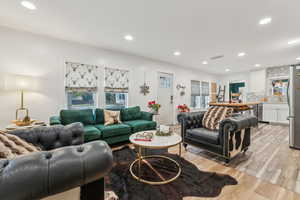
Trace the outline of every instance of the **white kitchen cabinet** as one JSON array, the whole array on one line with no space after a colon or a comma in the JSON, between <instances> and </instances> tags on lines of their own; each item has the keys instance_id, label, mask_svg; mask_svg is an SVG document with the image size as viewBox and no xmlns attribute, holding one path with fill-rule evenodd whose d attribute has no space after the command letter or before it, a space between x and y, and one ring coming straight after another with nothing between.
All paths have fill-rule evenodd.
<instances>
[{"instance_id":1,"label":"white kitchen cabinet","mask_svg":"<svg viewBox=\"0 0 300 200\"><path fill-rule=\"evenodd\" d=\"M264 104L263 105L263 121L277 123L283 123L288 124L289 122L287 119L287 118L289 114L289 108L287 104L274 104L266 103Z\"/></svg>"},{"instance_id":2,"label":"white kitchen cabinet","mask_svg":"<svg viewBox=\"0 0 300 200\"><path fill-rule=\"evenodd\" d=\"M277 121L281 123L289 123L289 121L287 119L289 115L289 110L287 106L287 108L283 107L285 108L279 108L277 111Z\"/></svg>"},{"instance_id":3,"label":"white kitchen cabinet","mask_svg":"<svg viewBox=\"0 0 300 200\"><path fill-rule=\"evenodd\" d=\"M271 106L265 106L264 104L263 109L263 121L270 122L276 122L277 120L277 110L270 107Z\"/></svg>"}]
</instances>

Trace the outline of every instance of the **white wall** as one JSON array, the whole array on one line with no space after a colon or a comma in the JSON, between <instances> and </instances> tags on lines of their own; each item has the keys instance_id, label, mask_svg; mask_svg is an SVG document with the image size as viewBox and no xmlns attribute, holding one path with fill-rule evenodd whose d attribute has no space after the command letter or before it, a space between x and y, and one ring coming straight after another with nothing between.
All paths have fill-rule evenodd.
<instances>
[{"instance_id":1,"label":"white wall","mask_svg":"<svg viewBox=\"0 0 300 200\"><path fill-rule=\"evenodd\" d=\"M249 92L261 93L265 93L266 89L266 70L264 69L261 70L253 71L249 74Z\"/></svg>"},{"instance_id":2,"label":"white wall","mask_svg":"<svg viewBox=\"0 0 300 200\"><path fill-rule=\"evenodd\" d=\"M174 107L183 103L190 104L190 80L196 80L215 81L216 77L212 75L199 71L140 57L78 44L33 34L29 33L16 31L8 28L0 27L0 74L7 73L38 76L41 79L39 92L25 94L25 104L30 110L30 117L48 122L48 116L57 115L60 109L65 108L64 77L64 62L68 61L99 65L103 68L99 71L104 72L104 66L116 68L130 69L130 84L129 105L140 105L143 110L147 110L146 104L150 100L155 100L157 97L157 72L165 72L174 74ZM0 91L0 128L6 126L15 116L15 110L19 105L20 98L18 92L8 92ZM104 107L104 91L103 87L104 81L104 74L100 73L99 107ZM144 72L146 72L146 82L150 87L150 93L146 96L140 94L140 87L144 82ZM175 87L178 83L187 86L186 95L181 97Z\"/></svg>"}]
</instances>

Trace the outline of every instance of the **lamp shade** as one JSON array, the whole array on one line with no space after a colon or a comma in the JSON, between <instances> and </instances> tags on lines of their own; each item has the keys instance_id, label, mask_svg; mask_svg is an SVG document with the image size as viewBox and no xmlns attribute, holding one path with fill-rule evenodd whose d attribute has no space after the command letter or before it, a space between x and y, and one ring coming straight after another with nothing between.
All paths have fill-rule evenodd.
<instances>
[{"instance_id":1,"label":"lamp shade","mask_svg":"<svg viewBox=\"0 0 300 200\"><path fill-rule=\"evenodd\" d=\"M38 84L37 83L37 79L31 76L17 75L13 75L9 74L4 76L4 90L11 91L36 91L37 89Z\"/></svg>"}]
</instances>

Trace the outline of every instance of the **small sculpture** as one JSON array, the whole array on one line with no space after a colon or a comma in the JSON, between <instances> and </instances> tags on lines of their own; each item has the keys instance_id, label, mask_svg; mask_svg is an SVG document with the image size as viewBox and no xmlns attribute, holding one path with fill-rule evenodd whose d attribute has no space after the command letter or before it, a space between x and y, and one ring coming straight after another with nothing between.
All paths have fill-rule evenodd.
<instances>
[{"instance_id":1,"label":"small sculpture","mask_svg":"<svg viewBox=\"0 0 300 200\"><path fill-rule=\"evenodd\" d=\"M145 84L147 83L144 83L141 87L140 85L141 91L141 93L145 95L143 96L145 96L150 93L150 87Z\"/></svg>"},{"instance_id":2,"label":"small sculpture","mask_svg":"<svg viewBox=\"0 0 300 200\"><path fill-rule=\"evenodd\" d=\"M180 92L180 96L184 96L185 94L185 92L186 86L179 84L176 86L177 90L182 90Z\"/></svg>"}]
</instances>

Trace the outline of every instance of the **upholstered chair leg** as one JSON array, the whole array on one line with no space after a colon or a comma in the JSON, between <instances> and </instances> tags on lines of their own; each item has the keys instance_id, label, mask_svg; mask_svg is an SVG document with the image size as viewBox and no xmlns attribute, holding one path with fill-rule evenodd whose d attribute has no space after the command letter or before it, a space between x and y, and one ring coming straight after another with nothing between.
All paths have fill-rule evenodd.
<instances>
[{"instance_id":1,"label":"upholstered chair leg","mask_svg":"<svg viewBox=\"0 0 300 200\"><path fill-rule=\"evenodd\" d=\"M104 200L105 193L104 192L104 179L99 179L101 180L98 180L88 184L81 187L81 200Z\"/></svg>"},{"instance_id":2,"label":"upholstered chair leg","mask_svg":"<svg viewBox=\"0 0 300 200\"><path fill-rule=\"evenodd\" d=\"M187 149L187 144L185 143L183 143L183 146L186 151Z\"/></svg>"},{"instance_id":3,"label":"upholstered chair leg","mask_svg":"<svg viewBox=\"0 0 300 200\"><path fill-rule=\"evenodd\" d=\"M228 164L229 164L230 160L229 158L224 158L225 163Z\"/></svg>"}]
</instances>

